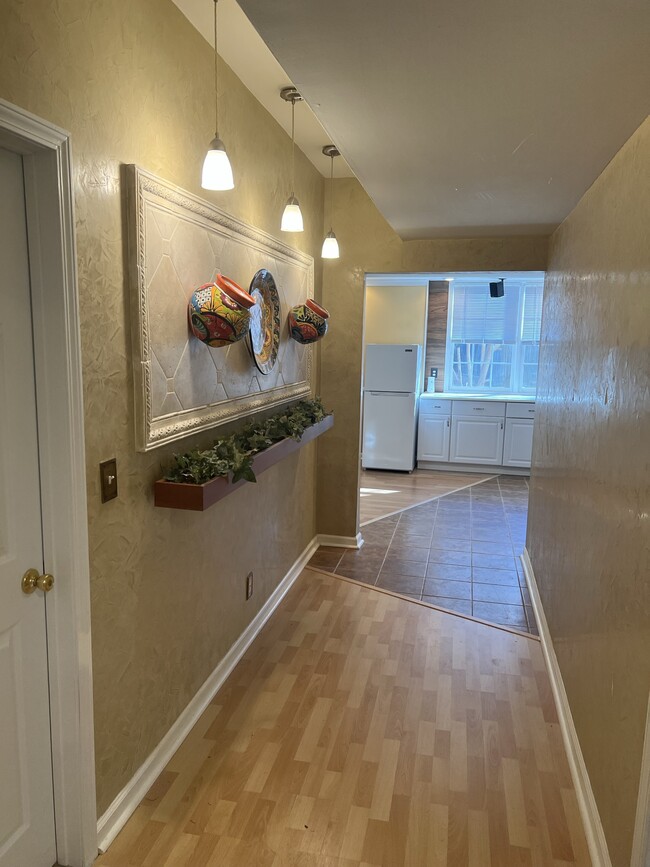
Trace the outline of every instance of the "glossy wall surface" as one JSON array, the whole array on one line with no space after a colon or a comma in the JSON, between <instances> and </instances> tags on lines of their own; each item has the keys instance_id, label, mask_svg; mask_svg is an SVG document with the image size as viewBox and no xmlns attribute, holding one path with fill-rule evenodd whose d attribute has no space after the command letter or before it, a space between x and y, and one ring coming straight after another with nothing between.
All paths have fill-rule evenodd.
<instances>
[{"instance_id":1,"label":"glossy wall surface","mask_svg":"<svg viewBox=\"0 0 650 867\"><path fill-rule=\"evenodd\" d=\"M531 479L527 545L614 867L629 866L650 681L650 206L650 120L645 123L617 155L552 237L544 298L541 352Z\"/></svg>"},{"instance_id":2,"label":"glossy wall surface","mask_svg":"<svg viewBox=\"0 0 650 867\"><path fill-rule=\"evenodd\" d=\"M366 273L398 273L465 270L544 270L546 266L547 237L526 237L428 240L403 242L383 218L356 179L339 179L334 182L334 211L332 222L340 244L341 258L323 263L323 303L331 314L328 336L321 346L321 393L325 402L336 411L336 427L318 445L318 529L323 533L353 536L358 530L358 489L364 281Z\"/></svg>"},{"instance_id":3,"label":"glossy wall surface","mask_svg":"<svg viewBox=\"0 0 650 867\"><path fill-rule=\"evenodd\" d=\"M290 182L290 140L225 64L220 67L220 133L227 146L235 174L236 190L207 194L198 184L205 150L214 133L212 78L213 51L170 0L121 0L87 3L71 0L2 3L0 34L0 96L69 130L72 135L83 356L90 541L98 810L101 814L150 753L315 534L315 445L310 445L203 514L154 509L151 486L178 445L146 454L135 453L128 290L125 281L121 163L134 163L210 201L255 226L276 235ZM320 291L320 249L323 227L323 179L299 152L296 154L296 186L307 230L289 241L316 258L315 291ZM119 499L100 504L98 462L117 456ZM245 575L253 569L256 587L251 601L245 602ZM183 442L183 448L212 442L213 434Z\"/></svg>"}]
</instances>

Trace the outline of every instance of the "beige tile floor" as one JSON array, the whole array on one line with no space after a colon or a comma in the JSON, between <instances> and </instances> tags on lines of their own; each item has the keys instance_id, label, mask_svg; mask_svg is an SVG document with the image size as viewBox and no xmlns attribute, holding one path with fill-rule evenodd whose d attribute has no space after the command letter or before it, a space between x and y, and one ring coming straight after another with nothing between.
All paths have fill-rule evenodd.
<instances>
[{"instance_id":1,"label":"beige tile floor","mask_svg":"<svg viewBox=\"0 0 650 867\"><path fill-rule=\"evenodd\" d=\"M321 547L310 561L310 565L462 614L536 635L537 628L520 560L525 540L528 498L528 485L525 477L499 476L457 490L386 517L373 520L361 528L365 545L359 550Z\"/></svg>"}]
</instances>

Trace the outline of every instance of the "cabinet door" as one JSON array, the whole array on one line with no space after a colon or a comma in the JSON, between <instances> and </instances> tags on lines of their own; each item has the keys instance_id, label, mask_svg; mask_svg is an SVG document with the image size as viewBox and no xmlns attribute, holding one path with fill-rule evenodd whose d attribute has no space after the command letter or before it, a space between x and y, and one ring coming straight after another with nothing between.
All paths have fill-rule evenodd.
<instances>
[{"instance_id":1,"label":"cabinet door","mask_svg":"<svg viewBox=\"0 0 650 867\"><path fill-rule=\"evenodd\" d=\"M533 428L534 424L532 420L510 418L506 420L503 466L521 466L530 467L531 463Z\"/></svg>"},{"instance_id":2,"label":"cabinet door","mask_svg":"<svg viewBox=\"0 0 650 867\"><path fill-rule=\"evenodd\" d=\"M450 435L450 416L420 415L418 429L418 460L449 461Z\"/></svg>"},{"instance_id":3,"label":"cabinet door","mask_svg":"<svg viewBox=\"0 0 650 867\"><path fill-rule=\"evenodd\" d=\"M504 418L478 418L461 416L452 418L450 462L480 464L501 465L503 456L504 426Z\"/></svg>"}]
</instances>

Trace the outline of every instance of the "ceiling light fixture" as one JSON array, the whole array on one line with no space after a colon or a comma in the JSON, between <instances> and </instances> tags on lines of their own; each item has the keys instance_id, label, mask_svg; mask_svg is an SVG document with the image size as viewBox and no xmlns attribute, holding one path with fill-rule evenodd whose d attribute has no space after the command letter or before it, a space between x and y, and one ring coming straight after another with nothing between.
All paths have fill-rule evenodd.
<instances>
[{"instance_id":1,"label":"ceiling light fixture","mask_svg":"<svg viewBox=\"0 0 650 867\"><path fill-rule=\"evenodd\" d=\"M204 189L213 190L227 190L235 188L232 169L225 146L218 133L218 66L217 43L217 6L218 0L214 0L214 79L215 101L215 136L210 145L203 164L201 185Z\"/></svg>"},{"instance_id":2,"label":"ceiling light fixture","mask_svg":"<svg viewBox=\"0 0 650 867\"><path fill-rule=\"evenodd\" d=\"M322 258L333 259L339 258L340 254L338 241L332 227L333 203L333 168L334 158L340 155L339 151L335 146L330 144L323 147L322 151L324 155L330 157L331 161L330 174L330 229L323 242L321 254Z\"/></svg>"},{"instance_id":3,"label":"ceiling light fixture","mask_svg":"<svg viewBox=\"0 0 650 867\"><path fill-rule=\"evenodd\" d=\"M302 232L304 228L303 223L303 219L298 200L295 196L295 102L303 99L300 93L293 87L287 87L282 89L280 95L286 101L291 102L292 110L291 135L292 146L291 167L291 194L286 203L282 217L281 224L281 230L288 232Z\"/></svg>"}]
</instances>

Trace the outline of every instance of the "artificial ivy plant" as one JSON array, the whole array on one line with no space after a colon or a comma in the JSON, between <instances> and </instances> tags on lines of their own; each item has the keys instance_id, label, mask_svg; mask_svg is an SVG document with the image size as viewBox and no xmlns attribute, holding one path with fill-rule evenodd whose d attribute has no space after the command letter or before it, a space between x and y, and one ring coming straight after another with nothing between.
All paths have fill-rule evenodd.
<instances>
[{"instance_id":1,"label":"artificial ivy plant","mask_svg":"<svg viewBox=\"0 0 650 867\"><path fill-rule=\"evenodd\" d=\"M319 397L308 400L303 400L259 422L251 422L237 432L216 441L213 446L205 450L196 449L184 454L174 455L174 462L164 477L168 481L195 484L203 484L215 478L232 475L232 481L236 482L243 479L252 482L256 480L252 464L253 457L273 444L288 438L300 440L306 429L321 421L329 414L325 410Z\"/></svg>"}]
</instances>

